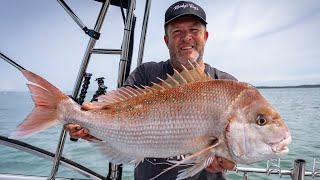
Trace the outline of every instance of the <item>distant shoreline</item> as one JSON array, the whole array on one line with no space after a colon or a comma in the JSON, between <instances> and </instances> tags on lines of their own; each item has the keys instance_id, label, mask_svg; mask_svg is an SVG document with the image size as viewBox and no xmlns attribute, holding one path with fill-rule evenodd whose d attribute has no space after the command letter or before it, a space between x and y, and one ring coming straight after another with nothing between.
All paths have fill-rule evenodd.
<instances>
[{"instance_id":1,"label":"distant shoreline","mask_svg":"<svg viewBox=\"0 0 320 180\"><path fill-rule=\"evenodd\" d=\"M255 86L256 88L261 89L275 89L290 88L320 88L320 84L317 84L313 85L305 85L289 86ZM0 92L16 92L21 93L28 92L30 91L12 91L0 90ZM72 92L70 91L62 91L65 92ZM90 92L94 93L94 91L87 91Z\"/></svg>"},{"instance_id":2,"label":"distant shoreline","mask_svg":"<svg viewBox=\"0 0 320 180\"><path fill-rule=\"evenodd\" d=\"M320 88L320 84L315 84L317 85L305 85L289 86L256 86L256 88L261 89L266 89L281 88Z\"/></svg>"}]
</instances>

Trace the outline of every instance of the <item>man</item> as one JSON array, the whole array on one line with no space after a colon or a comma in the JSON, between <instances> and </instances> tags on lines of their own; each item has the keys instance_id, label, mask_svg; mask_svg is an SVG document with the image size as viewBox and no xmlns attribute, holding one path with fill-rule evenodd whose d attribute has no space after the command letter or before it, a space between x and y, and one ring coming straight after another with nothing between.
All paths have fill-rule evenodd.
<instances>
[{"instance_id":1,"label":"man","mask_svg":"<svg viewBox=\"0 0 320 180\"><path fill-rule=\"evenodd\" d=\"M210 65L204 63L203 58L204 49L208 36L208 32L206 29L206 15L204 11L201 7L194 3L186 1L179 1L170 6L165 13L165 24L164 22L165 33L164 40L169 50L170 59L164 62L154 63L156 62L151 62L145 63L135 69L128 78L125 85L135 86L143 85L150 86L152 82L160 82L157 78L166 79L168 74L173 75L175 69L182 72L183 66L189 69L192 67L189 62L199 64L202 70L209 74L213 79L229 79L236 80L233 76L209 66ZM135 179L142 180L153 178L171 165L167 160L180 160L185 156L183 156L164 158L147 158L135 168ZM217 157L210 166L190 179L225 179L223 174L220 172L226 169L232 169L234 166L233 162ZM95 138L88 134L88 131L76 125L70 125L66 127L70 133L70 137L89 139ZM187 167L185 166L179 166L159 176L159 178L164 180L175 179L179 171Z\"/></svg>"}]
</instances>

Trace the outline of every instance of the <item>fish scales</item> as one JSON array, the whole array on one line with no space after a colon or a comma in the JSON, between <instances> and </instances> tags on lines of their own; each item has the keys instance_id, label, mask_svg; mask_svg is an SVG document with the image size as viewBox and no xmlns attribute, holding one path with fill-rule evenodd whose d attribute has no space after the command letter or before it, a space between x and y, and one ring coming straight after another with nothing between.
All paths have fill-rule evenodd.
<instances>
[{"instance_id":1,"label":"fish scales","mask_svg":"<svg viewBox=\"0 0 320 180\"><path fill-rule=\"evenodd\" d=\"M137 162L145 157L166 157L184 154L193 154L186 159L176 165L193 162L194 166L180 174L179 178L191 176L203 169L212 156L219 156L234 162L247 164L283 155L288 152L288 145L291 141L291 136L288 128L275 108L271 106L258 90L249 84L228 80L213 80L198 69L184 70L180 73L176 71L171 80L162 80L163 84L159 83L144 89L139 88L135 90L125 87L111 92L98 98L99 102L85 104L81 107L70 98L41 77L27 70L22 70L23 75L33 84L28 85L35 103L35 108L26 119L17 129L13 135L18 136L25 136L49 127L60 121L67 123L75 123L89 130L90 134L102 140L96 144L112 163L124 163Z\"/></svg>"},{"instance_id":2,"label":"fish scales","mask_svg":"<svg viewBox=\"0 0 320 180\"><path fill-rule=\"evenodd\" d=\"M161 157L172 156L177 153L181 154L190 153L200 149L207 145L207 139L199 137L219 136L224 126L222 122L226 123L226 120L221 119L222 114L227 110L228 106L246 86L242 86L242 88L228 88L230 91L225 91L225 86L235 86L234 82L230 81L223 82L217 81L199 82L172 89L140 97L135 97L125 102L120 102L115 105L115 113L110 117L107 112L111 110L95 110L91 113L85 112L81 117L67 117L71 119L79 119L80 121L72 121L88 128L92 134L98 137L102 137L116 148L124 147L121 144L126 144L127 153L137 154L141 153L141 149L137 148L138 146L146 151L148 157ZM91 127L87 124L97 124L96 127ZM100 123L91 123L98 120ZM89 123L81 122L82 119Z\"/></svg>"}]
</instances>

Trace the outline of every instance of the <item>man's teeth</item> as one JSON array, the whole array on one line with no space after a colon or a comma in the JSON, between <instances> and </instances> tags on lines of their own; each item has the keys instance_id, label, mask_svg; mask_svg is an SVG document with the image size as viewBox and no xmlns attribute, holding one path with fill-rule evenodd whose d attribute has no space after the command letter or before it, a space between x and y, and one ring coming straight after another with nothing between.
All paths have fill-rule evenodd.
<instances>
[{"instance_id":1,"label":"man's teeth","mask_svg":"<svg viewBox=\"0 0 320 180\"><path fill-rule=\"evenodd\" d=\"M192 46L188 47L183 47L180 49L185 50L192 49Z\"/></svg>"}]
</instances>

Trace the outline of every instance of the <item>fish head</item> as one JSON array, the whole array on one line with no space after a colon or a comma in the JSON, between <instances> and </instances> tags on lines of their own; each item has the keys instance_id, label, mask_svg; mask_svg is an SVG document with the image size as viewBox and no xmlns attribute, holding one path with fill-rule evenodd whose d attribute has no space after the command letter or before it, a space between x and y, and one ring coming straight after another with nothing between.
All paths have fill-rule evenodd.
<instances>
[{"instance_id":1,"label":"fish head","mask_svg":"<svg viewBox=\"0 0 320 180\"><path fill-rule=\"evenodd\" d=\"M248 164L260 161L275 158L287 154L289 150L288 145L291 141L291 136L287 126L276 109L269 104L265 98L260 94L258 90L252 87L243 91L234 102L231 108L229 118L229 123L226 128L225 135L230 154L235 162L244 164Z\"/></svg>"}]
</instances>

